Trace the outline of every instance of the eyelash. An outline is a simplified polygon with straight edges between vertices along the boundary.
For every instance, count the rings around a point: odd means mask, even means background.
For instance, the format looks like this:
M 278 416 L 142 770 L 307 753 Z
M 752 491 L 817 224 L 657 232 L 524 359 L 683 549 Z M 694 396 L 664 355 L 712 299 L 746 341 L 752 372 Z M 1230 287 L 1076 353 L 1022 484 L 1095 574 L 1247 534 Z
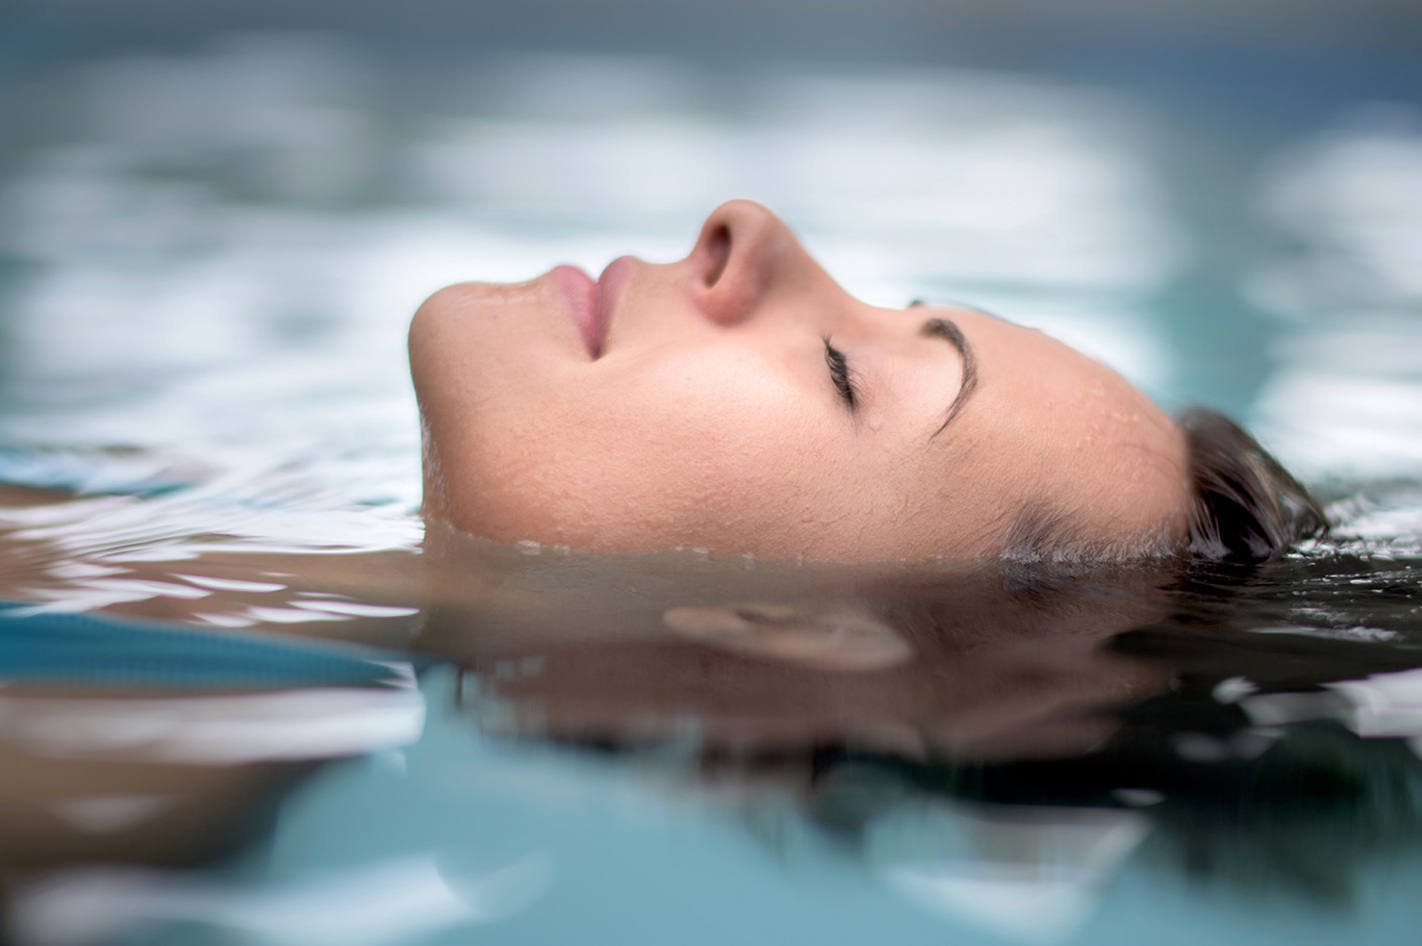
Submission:
M 833 346 L 830 337 L 824 337 L 825 361 L 829 368 L 831 379 L 837 391 L 851 411 L 857 407 L 859 394 L 853 377 L 850 371 L 844 354 Z

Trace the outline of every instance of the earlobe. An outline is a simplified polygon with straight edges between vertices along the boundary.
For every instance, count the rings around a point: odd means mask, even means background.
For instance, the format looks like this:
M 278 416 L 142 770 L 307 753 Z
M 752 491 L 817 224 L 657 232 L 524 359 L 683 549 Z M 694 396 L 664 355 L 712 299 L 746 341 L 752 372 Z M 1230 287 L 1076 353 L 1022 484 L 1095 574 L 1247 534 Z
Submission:
M 872 671 L 886 669 L 910 658 L 912 650 L 902 637 L 883 621 L 867 613 L 846 609 L 820 611 L 798 606 L 753 602 L 716 607 L 689 606 L 669 608 L 663 614 L 663 623 L 673 634 L 716 648 L 744 656 L 795 663 L 818 670 L 841 671 Z

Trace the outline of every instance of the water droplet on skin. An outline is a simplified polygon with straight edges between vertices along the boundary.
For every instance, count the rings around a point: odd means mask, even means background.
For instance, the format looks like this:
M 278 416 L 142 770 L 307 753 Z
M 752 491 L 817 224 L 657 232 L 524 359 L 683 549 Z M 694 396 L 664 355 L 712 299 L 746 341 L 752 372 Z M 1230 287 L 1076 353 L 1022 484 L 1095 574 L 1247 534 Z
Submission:
M 541 547 L 538 542 L 531 540 L 518 540 L 515 545 L 519 552 L 526 555 L 539 555 L 541 552 Z

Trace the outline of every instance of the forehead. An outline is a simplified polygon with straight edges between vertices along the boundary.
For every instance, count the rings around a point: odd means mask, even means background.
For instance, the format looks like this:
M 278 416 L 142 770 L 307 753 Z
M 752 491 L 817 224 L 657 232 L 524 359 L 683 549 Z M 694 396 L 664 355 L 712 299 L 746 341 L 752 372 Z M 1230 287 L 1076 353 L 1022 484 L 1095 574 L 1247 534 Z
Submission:
M 953 310 L 953 316 L 975 350 L 990 405 L 989 412 L 1033 414 L 1104 436 L 1129 431 L 1145 436 L 1152 430 L 1175 437 L 1174 426 L 1166 414 L 1117 372 L 1040 331 L 974 310 Z

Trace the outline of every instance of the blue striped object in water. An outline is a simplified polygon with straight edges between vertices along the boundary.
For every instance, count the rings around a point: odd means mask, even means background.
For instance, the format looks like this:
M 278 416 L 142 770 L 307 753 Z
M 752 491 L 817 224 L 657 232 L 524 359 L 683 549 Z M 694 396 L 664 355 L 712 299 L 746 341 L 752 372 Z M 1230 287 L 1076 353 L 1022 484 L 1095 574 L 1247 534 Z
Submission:
M 0 601 L 0 680 L 33 683 L 66 683 L 109 686 L 184 689 L 263 689 L 314 686 L 371 687 L 407 682 L 394 662 L 408 666 L 408 655 L 390 655 L 388 662 L 379 651 L 358 650 L 346 645 L 305 640 L 275 639 L 257 634 L 216 631 L 92 614 L 47 612 L 22 603 Z

